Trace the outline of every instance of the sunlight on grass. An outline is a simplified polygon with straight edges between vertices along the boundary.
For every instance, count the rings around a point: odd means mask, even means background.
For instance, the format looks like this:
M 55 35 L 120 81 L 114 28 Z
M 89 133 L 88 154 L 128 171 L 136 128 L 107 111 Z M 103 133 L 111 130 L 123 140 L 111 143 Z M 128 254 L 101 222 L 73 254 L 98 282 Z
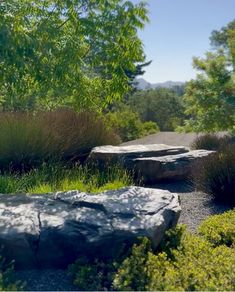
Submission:
M 5 174 L 0 176 L 0 193 L 27 193 L 38 194 L 49 193 L 59 191 L 79 190 L 80 191 L 93 193 L 116 189 L 130 185 L 133 185 L 132 175 L 126 171 L 116 166 L 100 171 L 93 167 L 82 167 L 80 166 L 69 169 L 62 166 L 44 166 L 42 168 L 28 172 L 28 173 L 19 175 Z

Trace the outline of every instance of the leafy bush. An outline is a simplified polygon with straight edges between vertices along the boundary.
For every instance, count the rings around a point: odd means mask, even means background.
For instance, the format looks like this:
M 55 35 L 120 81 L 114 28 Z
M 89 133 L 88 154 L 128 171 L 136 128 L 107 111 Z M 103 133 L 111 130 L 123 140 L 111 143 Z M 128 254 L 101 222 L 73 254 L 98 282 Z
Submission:
M 176 230 L 176 234 L 181 234 L 181 238 L 178 239 L 179 245 L 170 249 L 170 254 L 165 251 L 155 254 L 148 247 L 148 242 L 144 241 L 141 245 L 133 247 L 132 253 L 130 257 L 125 259 L 114 278 L 114 288 L 120 290 L 175 291 L 214 290 L 235 290 L 235 276 L 234 272 L 235 266 L 235 254 L 234 249 L 223 246 L 214 247 L 206 240 L 197 235 L 193 235 L 187 232 L 182 233 Z M 174 235 L 171 230 L 171 236 L 176 237 Z
M 5 174 L 0 176 L 0 193 L 15 193 L 19 192 L 40 193 L 45 193 L 59 191 L 78 190 L 88 192 L 101 192 L 107 190 L 117 189 L 129 185 L 133 185 L 132 175 L 126 171 L 117 166 L 113 166 L 112 168 L 108 168 L 102 171 L 98 171 L 95 167 L 85 167 L 79 166 L 71 168 L 67 168 L 62 165 L 43 165 L 38 169 L 34 169 L 24 174 Z
M 159 131 L 159 129 L 156 123 L 152 122 L 142 122 L 140 119 L 139 115 L 135 112 L 131 110 L 131 108 L 125 105 L 121 105 L 116 111 L 110 112 L 106 114 L 106 121 L 110 128 L 114 129 L 114 130 L 121 138 L 123 142 L 132 140 L 151 134 L 153 134 Z
M 227 135 L 223 136 L 218 136 L 217 134 L 213 134 L 210 133 L 206 134 L 197 136 L 191 145 L 192 150 L 193 149 L 197 149 L 216 150 L 220 150 L 224 149 L 227 145 L 231 144 L 234 142 L 234 138 L 231 136 Z
M 114 276 L 113 283 L 114 288 L 118 290 L 129 291 L 145 291 L 148 284 L 149 279 L 147 275 L 147 269 L 149 257 L 149 253 L 152 252 L 150 243 L 147 238 L 143 238 L 142 243 L 138 245 L 134 243 L 131 255 L 125 259 L 118 269 L 116 275 Z
M 53 112 L 39 112 L 35 114 L 29 113 L 0 113 L 0 169 L 26 170 L 48 161 L 56 161 L 63 160 L 72 162 L 84 159 L 93 147 L 106 144 L 118 144 L 120 141 L 116 135 L 104 125 L 102 119 L 91 113 L 86 112 L 76 113 L 70 110 L 61 110 Z
M 156 123 L 151 121 L 146 121 L 148 122 L 143 122 L 142 126 L 143 132 L 143 136 L 151 135 L 152 134 L 156 134 L 154 133 L 159 132 L 159 128 Z
M 115 272 L 117 270 L 116 266 L 119 265 L 115 262 L 104 262 L 96 260 L 91 263 L 86 257 L 78 259 L 74 264 L 69 266 L 69 273 L 74 279 L 74 285 L 78 286 L 79 290 L 88 291 L 97 291 L 104 290 L 108 291 L 112 289 L 112 283 Z
M 199 234 L 201 235 L 215 246 L 224 245 L 228 246 L 229 247 L 233 246 L 235 249 L 235 209 L 232 210 L 224 213 L 223 214 L 211 216 L 204 221 L 203 222 L 199 228 Z
M 167 231 L 164 240 L 156 252 L 152 250 L 150 242 L 147 238 L 143 238 L 139 244 L 134 244 L 131 251 L 124 254 L 121 257 L 118 255 L 113 262 L 102 262 L 97 260 L 92 262 L 84 259 L 80 259 L 69 268 L 74 278 L 74 283 L 82 290 L 107 290 L 133 291 L 180 291 L 211 290 L 233 291 L 235 288 L 235 276 L 234 272 L 235 266 L 235 247 L 230 243 L 234 241 L 235 228 L 234 219 L 235 210 L 223 214 L 212 216 L 203 222 L 199 229 L 199 234 L 192 234 L 188 232 L 185 225 L 179 225 L 175 228 Z
M 23 290 L 24 284 L 19 281 L 15 281 L 14 279 L 13 270 L 13 263 L 6 263 L 6 262 L 0 255 L 0 291 L 16 291 Z
M 235 185 L 235 145 L 230 145 L 222 151 L 208 157 L 200 161 L 194 165 L 193 180 L 197 188 L 213 196 L 216 200 L 233 205 L 235 204 L 235 191 L 234 193 Z

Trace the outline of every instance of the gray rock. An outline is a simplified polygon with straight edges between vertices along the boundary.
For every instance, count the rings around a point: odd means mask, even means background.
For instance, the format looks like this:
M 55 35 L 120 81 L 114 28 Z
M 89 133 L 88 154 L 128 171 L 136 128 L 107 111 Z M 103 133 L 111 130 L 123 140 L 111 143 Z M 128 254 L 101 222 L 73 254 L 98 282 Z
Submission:
M 215 153 L 214 151 L 202 150 L 195 150 L 189 151 L 188 147 L 178 146 L 170 146 L 162 144 L 151 144 L 149 145 L 138 145 L 116 146 L 107 146 L 95 147 L 91 152 L 88 161 L 97 163 L 99 168 L 100 167 L 117 163 L 133 172 L 138 182 L 140 181 L 145 184 L 155 184 L 160 181 L 169 180 L 185 180 L 191 172 L 193 164 L 199 160 Z
M 190 150 L 186 147 L 180 146 L 170 146 L 162 144 L 151 144 L 149 145 L 139 145 L 117 146 L 102 146 L 93 148 L 89 156 L 88 161 L 97 163 L 101 165 L 109 163 L 119 163 L 123 165 L 129 164 L 130 160 L 135 158 L 152 157 L 157 157 L 169 155 L 174 155 L 187 152 Z
M 131 168 L 134 168 L 136 173 L 141 177 L 143 184 L 154 184 L 157 182 L 165 180 L 182 180 L 187 179 L 192 172 L 194 163 L 209 156 L 214 154 L 216 151 L 200 150 L 193 150 L 186 153 L 174 155 L 169 155 L 162 157 L 154 157 L 136 158 L 131 161 Z
M 88 194 L 77 191 L 59 192 L 55 194 L 35 195 L 26 195 L 22 194 L 12 195 L 0 194 L 0 243 L 3 247 L 3 254 L 9 259 L 15 259 L 16 269 L 45 268 L 64 268 L 80 256 L 85 255 L 89 257 L 109 258 L 116 254 L 121 246 L 133 243 L 141 236 L 146 236 L 151 239 L 153 246 L 157 246 L 162 239 L 165 231 L 177 223 L 181 210 L 177 194 L 164 190 L 135 187 L 128 187 L 113 191 L 109 191 L 98 194 Z

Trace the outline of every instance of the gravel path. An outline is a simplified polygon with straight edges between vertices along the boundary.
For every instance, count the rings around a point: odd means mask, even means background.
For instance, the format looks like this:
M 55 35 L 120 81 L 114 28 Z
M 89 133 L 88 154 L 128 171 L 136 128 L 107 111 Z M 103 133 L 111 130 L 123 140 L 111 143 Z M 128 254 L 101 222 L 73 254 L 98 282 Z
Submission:
M 160 133 L 153 134 L 139 139 L 126 142 L 120 145 L 133 145 L 144 144 L 142 145 L 151 144 L 164 144 L 172 146 L 184 146 L 189 147 L 197 136 L 199 134 L 193 133 L 187 133 L 167 132 L 158 132 Z M 226 134 L 228 132 L 218 132 L 217 134 L 222 136 Z
M 29 291 L 77 291 L 77 287 L 73 285 L 72 280 L 72 279 L 68 274 L 67 270 L 54 270 L 50 269 L 52 270 L 32 270 L 16 271 L 15 273 L 16 279 L 26 283 L 24 290 Z
M 203 220 L 207 218 L 208 216 L 222 213 L 225 211 L 230 209 L 229 206 L 224 205 L 220 204 L 216 204 L 209 195 L 201 192 L 195 191 L 191 185 L 186 182 L 174 182 L 176 183 L 162 184 L 158 184 L 154 186 L 156 188 L 165 189 L 179 194 L 180 198 L 182 211 L 181 212 L 180 218 L 178 223 L 182 223 L 187 225 L 188 229 L 193 232 L 195 232 L 197 228 Z

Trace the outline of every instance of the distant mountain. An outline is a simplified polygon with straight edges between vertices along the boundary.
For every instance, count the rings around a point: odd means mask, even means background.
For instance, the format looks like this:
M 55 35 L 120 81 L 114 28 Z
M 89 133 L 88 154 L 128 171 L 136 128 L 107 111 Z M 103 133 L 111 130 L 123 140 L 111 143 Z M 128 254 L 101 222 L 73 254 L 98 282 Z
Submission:
M 143 90 L 159 88 L 174 88 L 176 86 L 182 86 L 186 83 L 183 82 L 177 81 L 168 81 L 160 83 L 157 83 L 153 84 L 146 81 L 146 80 L 142 78 L 138 78 L 135 80 L 136 86 L 136 88 L 139 89 Z

